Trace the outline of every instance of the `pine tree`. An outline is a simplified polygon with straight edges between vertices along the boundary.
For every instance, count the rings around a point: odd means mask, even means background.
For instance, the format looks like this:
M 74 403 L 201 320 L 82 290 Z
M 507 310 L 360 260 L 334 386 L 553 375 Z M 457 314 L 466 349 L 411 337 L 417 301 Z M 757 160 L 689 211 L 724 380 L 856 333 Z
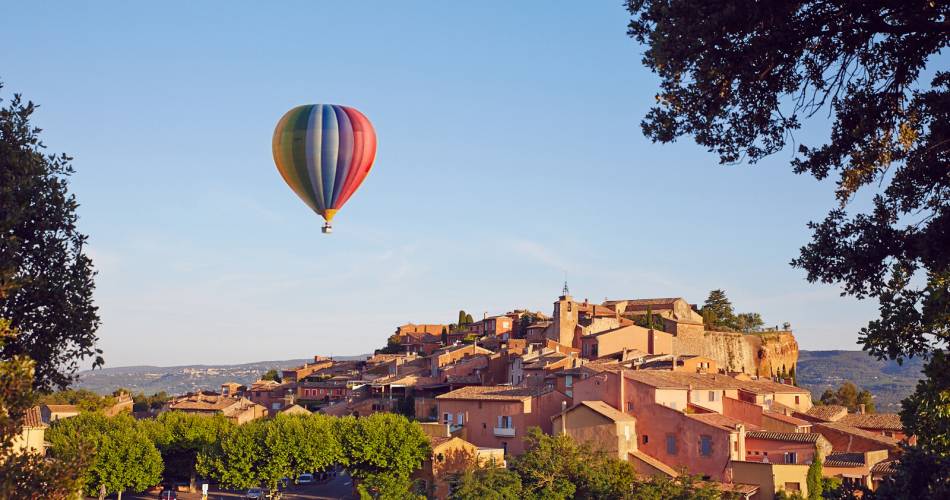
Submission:
M 809 468 L 807 474 L 806 482 L 808 491 L 808 500 L 821 500 L 823 491 L 822 473 L 823 465 L 820 457 L 816 454 L 815 458 Z

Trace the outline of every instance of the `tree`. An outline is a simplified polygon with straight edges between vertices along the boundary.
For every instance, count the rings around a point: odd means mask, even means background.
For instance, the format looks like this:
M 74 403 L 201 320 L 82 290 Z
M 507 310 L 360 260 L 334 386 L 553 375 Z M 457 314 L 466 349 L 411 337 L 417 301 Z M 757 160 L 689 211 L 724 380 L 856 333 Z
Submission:
M 79 471 L 84 468 L 91 450 L 87 448 L 79 449 L 68 459 L 49 460 L 37 453 L 14 451 L 14 440 L 19 438 L 27 416 L 36 400 L 36 395 L 33 390 L 33 363 L 27 356 L 16 356 L 11 359 L 0 361 L 0 406 L 4 411 L 0 412 L 0 498 L 30 498 L 61 499 L 72 498 L 79 484 Z M 0 345 L 16 335 L 8 320 L 0 318 Z M 5 292 L 0 283 L 0 294 Z
M 45 155 L 45 146 L 39 139 L 40 129 L 29 123 L 36 106 L 31 102 L 24 103 L 16 93 L 7 107 L 0 109 L 0 233 L 0 282 L 7 290 L 0 299 L 0 316 L 8 319 L 19 334 L 5 343 L 0 351 L 0 359 L 9 360 L 15 356 L 26 355 L 34 361 L 34 386 L 39 389 L 65 388 L 74 378 L 79 360 L 94 356 L 93 366 L 102 366 L 101 350 L 95 348 L 99 317 L 92 295 L 94 287 L 92 262 L 82 249 L 87 237 L 77 230 L 76 198 L 67 191 L 68 177 L 74 172 L 67 155 Z
M 81 471 L 80 481 L 83 489 L 88 495 L 99 495 L 101 499 L 106 494 L 117 493 L 120 500 L 123 492 L 129 490 L 139 492 L 158 484 L 161 480 L 163 465 L 161 456 L 144 429 L 129 415 L 124 413 L 110 418 L 100 413 L 83 413 L 75 417 L 58 420 L 51 426 L 46 435 L 52 446 L 50 451 L 54 457 L 70 460 L 82 453 L 84 449 L 91 448 L 95 452 L 90 464 Z
M 783 149 L 804 120 L 826 110 L 831 120 L 830 135 L 823 145 L 799 144 L 790 166 L 797 173 L 836 181 L 836 204 L 822 221 L 808 224 L 813 236 L 791 265 L 806 270 L 808 281 L 841 284 L 846 295 L 877 300 L 880 315 L 860 330 L 859 341 L 871 356 L 900 360 L 915 356 L 929 358 L 930 372 L 940 376 L 911 405 L 939 406 L 941 400 L 922 401 L 950 391 L 950 368 L 934 366 L 950 359 L 934 354 L 950 347 L 950 223 L 950 71 L 926 71 L 950 42 L 950 2 L 881 0 L 826 2 L 815 0 L 757 3 L 720 0 L 627 0 L 632 18 L 628 34 L 647 46 L 642 62 L 661 77 L 658 100 L 641 125 L 645 134 L 655 141 L 670 142 L 685 134 L 718 155 L 721 163 L 754 162 Z M 919 429 L 928 435 L 946 428 L 934 427 Z M 905 426 L 917 417 L 902 411 Z M 938 488 L 942 477 L 922 482 Z M 860 193 L 869 203 L 851 204 Z M 923 437 L 925 441 L 950 439 L 946 436 Z
M 796 365 L 793 365 L 790 370 L 789 374 L 790 379 L 791 377 L 792 385 L 797 387 Z
M 471 323 L 467 321 L 466 321 L 468 316 L 465 312 L 464 310 L 460 310 L 458 316 L 458 326 L 461 327 L 465 325 Z
M 759 313 L 741 313 L 735 316 L 735 328 L 740 331 L 747 333 L 749 333 L 760 329 L 765 324 Z
M 448 345 L 448 334 L 447 330 L 445 326 L 443 326 L 441 331 L 440 340 L 443 346 L 444 345 Z
M 213 478 L 227 486 L 239 489 L 262 486 L 274 489 L 282 477 L 295 477 L 300 473 L 324 470 L 344 460 L 339 438 L 334 425 L 335 418 L 317 414 L 304 416 L 279 415 L 272 419 L 254 421 L 235 427 L 220 440 L 217 446 L 203 448 L 197 455 L 197 472 Z
M 503 468 L 492 467 L 467 471 L 459 477 L 458 485 L 451 498 L 458 500 L 522 500 L 522 484 L 520 476 L 516 473 Z
M 281 378 L 280 373 L 277 369 L 269 369 L 265 374 L 261 376 L 261 380 L 268 380 L 273 381 L 279 383 L 281 382 Z
M 386 354 L 396 354 L 403 353 L 405 350 L 400 341 L 400 337 L 396 334 L 389 336 L 387 340 L 387 345 L 382 349 L 378 350 L 379 353 Z
M 720 289 L 717 289 L 710 292 L 700 311 L 704 318 L 707 327 L 711 329 L 727 328 L 731 328 L 735 321 L 735 315 L 732 304 L 727 297 L 725 291 Z
M 471 314 L 466 314 L 465 317 L 465 324 L 468 325 L 475 323 Z
M 204 416 L 173 411 L 160 414 L 156 419 L 142 421 L 145 431 L 160 452 L 165 466 L 165 478 L 179 480 L 188 479 L 191 491 L 195 490 L 197 483 L 197 460 L 200 453 L 210 451 L 233 430 L 234 425 L 222 415 Z
M 817 454 L 808 469 L 806 480 L 808 495 L 808 500 L 822 500 L 823 482 L 822 474 L 823 466 L 821 458 Z
M 572 498 L 577 487 L 571 482 L 569 474 L 573 467 L 577 452 L 576 445 L 571 437 L 564 434 L 553 436 L 543 434 L 539 428 L 533 427 L 528 430 L 525 440 L 528 452 L 515 460 L 514 469 L 521 476 L 526 498 L 564 499 Z
M 411 422 L 403 416 L 387 413 L 376 413 L 367 417 L 358 418 L 346 417 L 338 420 L 336 431 L 342 446 L 344 461 L 355 480 L 362 482 L 372 479 L 371 483 L 377 486 L 384 483 L 391 487 L 401 485 L 412 486 L 408 478 L 430 455 L 430 448 L 428 439 L 417 423 Z
M 869 391 L 865 390 L 861 390 L 857 395 L 856 400 L 856 408 L 860 409 L 862 406 L 865 413 L 875 413 L 875 405 L 873 401 L 873 396 Z

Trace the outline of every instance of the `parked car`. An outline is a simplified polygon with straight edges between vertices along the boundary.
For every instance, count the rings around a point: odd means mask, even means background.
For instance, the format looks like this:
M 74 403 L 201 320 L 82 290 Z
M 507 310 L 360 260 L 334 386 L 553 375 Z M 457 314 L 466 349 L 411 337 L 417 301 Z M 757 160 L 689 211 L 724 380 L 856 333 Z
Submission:
M 177 500 L 177 492 L 173 490 L 168 489 L 161 491 L 159 499 L 164 500 Z
M 264 498 L 264 492 L 262 488 L 258 488 L 250 488 L 247 492 L 245 496 L 246 499 L 256 500 L 260 500 Z
M 314 482 L 314 476 L 311 474 L 304 473 L 306 474 L 301 474 L 297 479 L 297 484 L 309 484 Z

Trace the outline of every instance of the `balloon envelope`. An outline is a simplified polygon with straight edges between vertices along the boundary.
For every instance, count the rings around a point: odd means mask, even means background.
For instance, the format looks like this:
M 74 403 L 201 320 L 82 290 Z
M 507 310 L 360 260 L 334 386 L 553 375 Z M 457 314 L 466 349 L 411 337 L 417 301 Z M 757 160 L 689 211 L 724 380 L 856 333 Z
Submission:
M 328 224 L 361 184 L 371 169 L 376 154 L 376 135 L 368 119 L 356 109 L 345 106 L 325 104 L 297 106 L 286 113 L 278 123 L 273 136 L 273 155 L 278 170 L 285 181 L 298 196 L 313 210 L 325 218 Z

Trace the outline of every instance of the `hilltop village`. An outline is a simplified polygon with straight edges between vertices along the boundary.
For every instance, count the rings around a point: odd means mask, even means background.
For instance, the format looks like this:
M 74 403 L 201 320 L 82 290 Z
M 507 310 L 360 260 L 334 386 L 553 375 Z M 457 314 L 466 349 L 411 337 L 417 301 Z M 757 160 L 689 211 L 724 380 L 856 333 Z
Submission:
M 225 383 L 218 392 L 203 391 L 171 399 L 161 410 L 223 415 L 237 424 L 282 413 L 366 416 L 378 412 L 401 413 L 420 422 L 432 445 L 432 458 L 419 476 L 444 496 L 454 475 L 478 463 L 504 466 L 506 459 L 526 452 L 524 438 L 532 426 L 548 434 L 566 434 L 616 455 L 642 474 L 674 477 L 687 472 L 746 498 L 771 498 L 779 491 L 807 493 L 806 478 L 811 463 L 819 456 L 825 475 L 874 489 L 890 470 L 905 437 L 897 414 L 849 413 L 845 406 L 814 406 L 810 392 L 794 385 L 798 348 L 792 333 L 778 328 L 748 333 L 709 331 L 698 308 L 681 298 L 607 300 L 599 304 L 574 299 L 566 290 L 554 303 L 551 315 L 523 310 L 450 324 L 410 323 L 396 327 L 385 347 L 367 359 L 341 361 L 316 355 L 311 362 L 282 372 L 279 380 L 261 380 L 249 385 Z M 464 449 L 477 461 L 439 465 L 439 457 Z M 69 408 L 43 409 L 55 419 Z M 48 419 L 37 413 L 37 427 Z

